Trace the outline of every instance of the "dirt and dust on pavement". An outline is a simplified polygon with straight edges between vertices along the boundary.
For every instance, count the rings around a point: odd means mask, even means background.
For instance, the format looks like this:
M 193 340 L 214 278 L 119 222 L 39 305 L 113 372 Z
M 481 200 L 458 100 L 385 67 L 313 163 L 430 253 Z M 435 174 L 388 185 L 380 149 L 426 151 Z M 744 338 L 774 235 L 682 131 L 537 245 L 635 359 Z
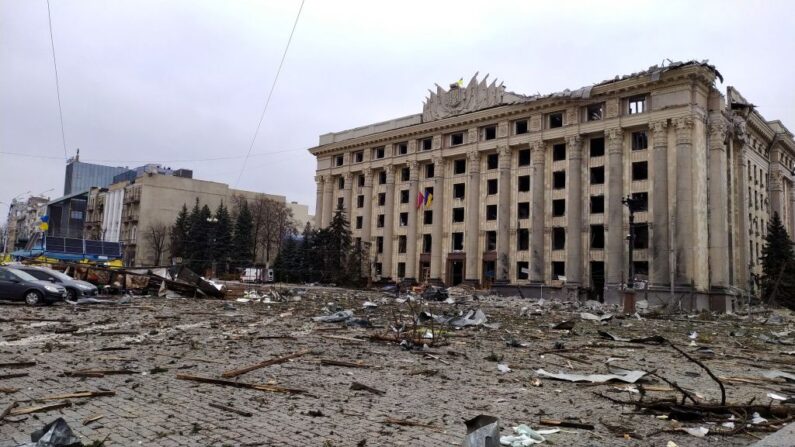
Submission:
M 397 446 L 492 445 L 499 436 L 504 445 L 528 445 L 532 442 L 576 446 L 746 446 L 785 426 L 795 415 L 795 318 L 788 310 L 757 309 L 749 315 L 662 313 L 647 307 L 630 316 L 596 302 L 556 302 L 496 296 L 462 287 L 397 295 L 393 290 L 364 290 L 282 285 L 247 291 L 234 300 L 144 297 L 108 298 L 85 303 L 35 307 L 3 302 L 0 311 L 0 447 L 31 444 L 31 433 L 67 428 L 82 445 L 162 445 Z

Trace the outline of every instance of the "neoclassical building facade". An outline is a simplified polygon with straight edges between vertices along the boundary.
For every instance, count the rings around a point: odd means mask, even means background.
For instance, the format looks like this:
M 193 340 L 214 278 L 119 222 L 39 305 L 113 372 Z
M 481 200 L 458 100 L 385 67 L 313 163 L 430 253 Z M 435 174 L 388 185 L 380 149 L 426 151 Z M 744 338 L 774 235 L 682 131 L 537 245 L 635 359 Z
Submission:
M 791 133 L 778 121 L 766 121 L 737 90 L 729 86 L 724 96 L 715 84 L 722 77 L 713 66 L 693 61 L 657 67 L 583 88 L 546 95 L 526 96 L 506 91 L 503 86 L 473 77 L 467 86 L 459 83 L 430 92 L 421 113 L 345 131 L 321 135 L 319 145 L 309 150 L 317 158 L 317 194 L 316 223 L 326 227 L 339 203 L 343 207 L 356 240 L 369 250 L 373 277 L 454 284 L 466 283 L 518 289 L 526 296 L 580 296 L 618 302 L 626 283 L 632 283 L 651 303 L 675 301 L 690 308 L 728 309 L 736 298 L 749 291 L 758 267 L 767 224 L 776 211 L 791 233 L 795 233 L 795 142 Z M 634 221 L 631 238 L 627 199 L 631 199 Z

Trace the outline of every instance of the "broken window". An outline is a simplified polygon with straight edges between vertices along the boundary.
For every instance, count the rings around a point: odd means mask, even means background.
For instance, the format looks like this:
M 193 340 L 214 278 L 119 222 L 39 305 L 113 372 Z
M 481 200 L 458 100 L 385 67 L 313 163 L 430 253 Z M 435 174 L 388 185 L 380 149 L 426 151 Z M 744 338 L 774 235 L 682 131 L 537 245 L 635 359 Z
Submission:
M 354 153 L 354 162 L 359 163 L 363 162 L 364 158 L 364 151 L 358 151 Z
M 344 163 L 344 155 L 337 155 L 335 161 L 336 159 L 336 166 L 342 166 Z
M 565 199 L 556 199 L 552 201 L 552 213 L 553 217 L 557 217 L 564 216 L 565 214 Z
M 338 189 L 344 189 L 345 185 L 345 181 L 344 177 L 340 176 L 339 178 L 338 176 Z
M 386 200 L 386 194 L 382 192 L 378 194 L 378 206 L 385 206 Z
M 397 149 L 398 155 L 406 155 L 408 152 L 408 143 L 406 142 L 400 142 L 402 143 L 397 143 Z
M 462 174 L 466 173 L 466 159 L 456 159 L 458 160 L 454 160 L 453 171 L 454 174 Z
M 489 126 L 482 128 L 482 138 L 487 141 L 496 139 L 496 133 L 497 127 L 492 125 L 493 126 Z
M 422 241 L 422 253 L 430 253 L 432 249 L 432 235 L 430 234 L 423 234 Z
M 380 262 L 376 262 L 374 266 L 375 275 L 379 277 L 382 273 L 382 263 Z
M 382 171 L 379 171 L 379 184 L 386 184 L 387 179 L 387 175 L 386 171 Z
M 566 172 L 562 170 L 553 172 L 553 189 L 564 189 L 566 185 Z
M 398 238 L 398 253 L 403 254 L 401 253 L 406 253 L 407 243 L 407 236 L 405 235 L 399 235 Z
M 494 195 L 498 193 L 498 179 L 488 179 L 487 182 L 487 194 L 490 195 Z
M 519 121 L 515 121 L 514 125 L 515 133 L 516 135 L 525 134 L 528 132 L 528 121 L 526 120 L 517 120 Z
M 464 143 L 464 133 L 462 132 L 458 132 L 450 135 L 450 146 L 455 146 L 460 145 Z
M 409 195 L 409 190 L 401 190 L 400 195 L 400 203 L 402 204 L 409 203 L 410 198 Z
M 529 250 L 529 229 L 523 228 L 519 228 L 517 231 L 517 251 L 525 251 Z
M 431 225 L 433 221 L 433 211 L 431 210 L 425 210 L 423 214 L 423 223 L 426 225 Z
M 558 144 L 554 144 L 553 147 L 553 161 L 558 161 L 567 159 L 566 158 L 566 147 L 565 143 L 560 143 Z
M 518 166 L 529 166 L 531 162 L 531 154 L 530 149 L 523 149 L 518 151 Z
M 434 176 L 434 164 L 432 163 L 428 163 L 430 164 L 425 165 L 425 177 L 428 178 L 433 178 Z
M 460 232 L 455 232 L 451 234 L 452 238 L 452 251 L 456 252 L 457 251 L 463 251 L 464 247 L 463 248 L 464 233 Z
M 406 212 L 401 212 L 399 215 L 399 224 L 402 228 L 403 227 L 408 225 L 408 213 Z
M 646 99 L 645 95 L 631 97 L 627 99 L 628 109 L 628 114 L 637 114 L 642 113 L 646 111 Z
M 498 167 L 498 154 L 494 153 L 492 154 L 488 154 L 487 157 L 487 169 L 490 170 L 497 169 Z
M 365 176 L 363 175 L 358 175 L 358 186 L 363 187 L 365 184 Z
M 637 212 L 641 212 L 648 211 L 648 192 L 639 192 L 633 193 L 631 195 L 634 205 L 633 206 L 633 211 Z
M 425 190 L 425 197 L 428 197 L 433 194 L 434 188 L 432 187 L 426 187 Z
M 363 217 L 361 216 L 357 216 L 356 219 L 355 229 L 361 229 L 363 225 Z
M 527 280 L 529 277 L 529 263 L 525 261 L 518 261 L 516 264 L 516 274 L 517 280 Z
M 383 246 L 384 238 L 381 236 L 377 236 L 376 239 L 376 252 L 379 253 L 383 253 Z
M 383 214 L 379 214 L 377 217 L 377 228 L 382 228 L 384 227 L 385 219 L 385 215 Z
M 399 262 L 397 265 L 397 276 L 400 278 L 404 278 L 405 276 L 406 265 L 405 262 Z
M 555 113 L 550 113 L 548 116 L 548 126 L 550 129 L 555 128 L 559 128 L 563 127 L 563 112 L 557 112 Z
M 523 175 L 525 176 L 521 176 L 517 177 L 518 191 L 521 192 L 526 192 L 530 190 L 530 176 L 528 175 Z
M 597 104 L 592 104 L 586 107 L 586 121 L 597 121 L 603 119 L 603 113 L 604 103 L 599 103 Z
M 519 202 L 517 206 L 517 211 L 518 219 L 527 219 L 529 218 L 530 210 L 530 206 L 529 202 Z
M 644 249 L 648 248 L 649 240 L 649 227 L 648 223 L 636 223 L 633 227 L 633 249 Z
M 565 277 L 565 263 L 560 261 L 554 261 L 550 264 L 552 264 L 552 280 L 559 280 Z
M 604 214 L 604 195 L 599 195 L 590 197 L 590 202 L 591 214 Z
M 486 208 L 486 220 L 488 221 L 492 221 L 497 220 L 498 209 L 497 205 L 487 205 Z
M 590 167 L 590 183 L 593 185 L 600 184 L 604 184 L 605 180 L 605 170 L 604 166 Z
M 385 147 L 381 146 L 373 149 L 373 158 L 376 159 L 380 159 L 384 158 L 385 154 Z
M 565 228 L 561 227 L 552 227 L 552 250 L 563 250 L 565 247 L 565 238 L 566 240 Z
M 590 225 L 590 232 L 591 240 L 590 247 L 592 249 L 604 249 L 605 245 L 605 231 L 603 225 Z
M 423 151 L 432 150 L 432 139 L 433 138 L 430 137 L 420 140 L 420 145 Z
M 599 137 L 597 138 L 593 138 L 589 140 L 590 153 L 590 157 L 595 157 L 604 156 L 605 152 L 605 142 L 603 137 Z
M 464 209 L 463 207 L 459 207 L 457 208 L 453 208 L 452 213 L 452 222 L 455 223 L 459 223 L 464 222 Z
M 337 199 L 337 203 L 338 207 L 340 207 L 344 206 L 344 198 L 342 197 L 338 197 Z
M 410 180 L 410 168 L 406 167 L 405 167 L 401 169 L 401 181 L 405 182 Z
M 363 195 L 358 195 L 357 198 L 357 208 L 363 208 L 364 206 L 364 202 L 365 196 Z
M 648 261 L 633 261 L 633 270 L 636 278 L 640 276 L 648 277 L 649 273 L 649 265 Z
M 632 162 L 632 181 L 639 180 L 644 180 L 648 179 L 648 162 L 644 161 L 639 162 Z
M 496 251 L 497 235 L 497 231 L 485 231 L 485 247 L 486 251 Z
M 463 183 L 457 183 L 453 185 L 453 198 L 456 199 L 463 199 L 465 196 L 465 184 Z
M 648 137 L 646 131 L 638 131 L 636 132 L 632 132 L 631 136 L 632 144 L 632 150 L 642 150 L 648 148 Z

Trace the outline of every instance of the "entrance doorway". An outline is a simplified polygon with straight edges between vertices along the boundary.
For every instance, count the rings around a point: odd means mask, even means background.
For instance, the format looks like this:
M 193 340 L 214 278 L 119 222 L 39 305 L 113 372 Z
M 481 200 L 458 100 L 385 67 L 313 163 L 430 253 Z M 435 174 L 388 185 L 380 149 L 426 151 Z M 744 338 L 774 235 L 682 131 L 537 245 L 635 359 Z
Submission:
M 496 261 L 484 261 L 483 266 L 482 273 L 483 271 L 482 282 L 483 288 L 489 289 L 493 283 L 495 278 L 496 268 Z
M 604 262 L 594 261 L 590 262 L 591 280 L 591 289 L 589 293 L 589 299 L 595 300 L 600 302 L 604 301 L 605 271 Z
M 465 260 L 448 260 L 447 276 L 447 280 L 448 286 L 455 286 L 460 284 L 464 281 L 465 269 Z
M 427 281 L 429 279 L 430 275 L 430 263 L 428 262 L 420 262 L 419 267 L 419 272 L 418 281 L 419 283 L 423 283 Z

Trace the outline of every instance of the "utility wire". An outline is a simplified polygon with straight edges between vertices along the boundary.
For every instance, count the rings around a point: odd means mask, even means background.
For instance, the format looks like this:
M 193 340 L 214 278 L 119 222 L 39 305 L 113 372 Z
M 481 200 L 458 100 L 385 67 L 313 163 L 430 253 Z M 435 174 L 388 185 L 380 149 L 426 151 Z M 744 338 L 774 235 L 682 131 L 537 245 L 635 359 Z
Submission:
M 266 100 L 263 110 L 260 117 L 246 156 L 235 184 L 237 186 L 245 170 L 247 162 L 252 150 L 259 132 L 262 123 L 270 102 L 281 71 L 295 31 L 304 5 L 305 0 L 302 0 L 294 23 L 291 31 L 278 68 Z
M 201 162 L 240 159 L 245 157 L 242 154 L 235 156 L 187 159 L 163 160 L 155 160 L 151 159 L 145 160 L 129 160 L 107 159 L 80 159 L 84 162 L 107 163 L 114 163 L 119 164 L 128 163 L 132 164 L 139 163 L 143 164 L 156 162 L 161 163 L 178 163 Z M 41 159 L 54 159 L 61 160 L 61 156 L 51 156 L 8 151 L 0 151 L 0 154 L 14 156 Z M 262 152 L 250 154 L 250 157 L 255 157 L 301 151 L 306 151 L 306 148 L 296 148 L 283 150 Z
M 50 5 L 50 1 L 46 0 L 47 5 L 48 17 L 49 32 L 51 44 L 52 54 L 55 76 L 57 97 L 62 140 L 64 155 L 64 160 L 68 159 L 65 136 L 62 108 L 58 73 L 54 43 L 52 26 Z

